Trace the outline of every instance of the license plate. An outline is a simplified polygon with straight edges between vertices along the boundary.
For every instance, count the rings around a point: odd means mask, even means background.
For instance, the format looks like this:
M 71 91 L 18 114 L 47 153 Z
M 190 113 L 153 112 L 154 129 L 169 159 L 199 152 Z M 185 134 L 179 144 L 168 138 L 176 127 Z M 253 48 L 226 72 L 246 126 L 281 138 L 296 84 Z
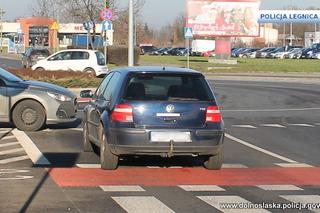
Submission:
M 177 142 L 192 142 L 191 140 L 191 136 L 190 132 L 151 132 L 151 141 L 154 142 L 168 142 L 172 141 Z

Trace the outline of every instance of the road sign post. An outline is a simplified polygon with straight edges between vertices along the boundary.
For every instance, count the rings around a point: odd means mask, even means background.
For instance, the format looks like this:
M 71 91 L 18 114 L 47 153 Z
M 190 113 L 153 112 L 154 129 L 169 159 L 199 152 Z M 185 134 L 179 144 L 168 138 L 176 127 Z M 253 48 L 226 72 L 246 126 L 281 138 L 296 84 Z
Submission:
M 193 37 L 193 32 L 192 28 L 188 27 L 185 27 L 184 30 L 184 35 L 187 43 L 186 47 L 187 45 L 187 67 L 189 70 L 190 66 L 190 39 L 194 38 Z

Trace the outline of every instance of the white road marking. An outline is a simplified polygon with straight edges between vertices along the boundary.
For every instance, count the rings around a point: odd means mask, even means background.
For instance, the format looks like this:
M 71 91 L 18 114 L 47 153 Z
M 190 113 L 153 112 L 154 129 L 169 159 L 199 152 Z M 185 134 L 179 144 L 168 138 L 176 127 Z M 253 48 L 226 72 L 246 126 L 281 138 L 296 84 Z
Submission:
M 101 165 L 99 164 L 76 164 L 77 167 L 82 168 L 92 168 L 96 169 L 97 168 L 101 168 Z
M 31 179 L 34 177 L 32 176 L 23 176 L 17 175 L 17 176 L 10 178 L 4 178 L 0 177 L 0 180 L 22 180 Z
M 224 191 L 226 190 L 218 186 L 214 185 L 178 185 L 178 187 L 179 187 L 186 191 L 200 191 L 198 192 L 205 191 Z
M 28 155 L 29 157 L 35 165 L 50 165 L 50 163 L 40 151 L 30 138 L 23 132 L 16 129 L 15 128 L 12 132 L 17 139 Z
M 7 174 L 22 173 L 26 173 L 30 172 L 30 170 L 26 170 L 12 169 L 0 169 L 0 174 Z
M 25 155 L 23 156 L 15 157 L 6 159 L 0 160 L 0 164 L 4 164 L 16 162 L 25 160 L 29 159 L 29 156 Z
M 13 149 L 2 151 L 0 151 L 0 156 L 3 155 L 15 153 L 24 151 L 24 149 L 22 148 L 15 148 L 17 149 Z
M 20 143 L 18 142 L 12 142 L 10 143 L 0 144 L 0 148 L 5 147 L 17 145 Z
M 232 127 L 243 128 L 257 129 L 256 128 L 256 127 L 251 125 L 232 125 Z
M 320 110 L 320 108 L 298 108 L 294 109 L 252 109 L 247 110 L 247 109 L 243 110 L 239 109 L 241 110 L 220 110 L 223 112 L 278 112 L 295 111 L 305 111 Z
M 160 169 L 162 167 L 158 166 L 147 166 L 147 168 L 154 169 Z
M 240 164 L 224 164 L 223 163 L 222 168 L 249 168 L 247 166 Z
M 304 190 L 296 186 L 292 185 L 257 185 L 257 187 L 267 191 L 299 191 Z
M 7 140 L 12 139 L 16 139 L 15 136 L 11 135 L 10 136 L 6 136 L 1 138 L 1 140 Z
M 287 124 L 291 126 L 305 127 L 316 127 L 314 125 L 306 124 Z
M 308 164 L 302 163 L 277 163 L 274 165 L 277 165 L 281 167 L 288 168 L 299 168 L 314 167 Z
M 9 133 L 9 131 L 5 131 L 1 130 L 0 133 L 1 134 L 5 134 Z
M 112 197 L 112 199 L 116 201 L 123 209 L 129 213 L 146 213 L 144 212 L 153 213 L 173 213 L 174 211 L 172 210 L 155 197 L 151 196 L 125 196 L 121 197 Z
M 282 128 L 287 128 L 285 126 L 277 124 L 262 124 L 259 126 L 265 127 L 269 127 Z
M 141 192 L 145 191 L 142 187 L 138 186 L 132 186 L 134 185 L 128 186 L 122 185 L 120 186 L 100 186 L 101 189 L 106 192 Z
M 315 125 L 320 126 L 320 123 L 315 123 Z
M 310 209 L 311 211 L 320 213 L 320 208 L 319 210 L 320 202 L 320 196 L 318 195 L 281 195 L 279 196 L 287 200 L 296 203 L 309 204 L 313 205 L 311 204 L 317 205 L 317 209 Z M 316 208 L 315 205 L 314 208 Z
M 223 208 L 223 205 L 226 204 L 239 204 L 243 203 L 247 204 L 252 203 L 245 199 L 238 196 L 197 196 L 198 198 L 217 209 L 223 212 L 230 213 L 258 213 L 262 212 L 260 213 L 270 212 L 264 209 L 243 209 L 237 208 L 233 209 Z
M 275 158 L 277 158 L 288 163 L 299 163 L 295 161 L 290 159 L 277 154 L 261 148 L 259 147 L 242 140 L 234 137 L 228 134 L 225 135 L 225 136 L 230 139 L 236 142 L 246 146 L 255 150 L 263 153 L 267 155 L 271 156 Z

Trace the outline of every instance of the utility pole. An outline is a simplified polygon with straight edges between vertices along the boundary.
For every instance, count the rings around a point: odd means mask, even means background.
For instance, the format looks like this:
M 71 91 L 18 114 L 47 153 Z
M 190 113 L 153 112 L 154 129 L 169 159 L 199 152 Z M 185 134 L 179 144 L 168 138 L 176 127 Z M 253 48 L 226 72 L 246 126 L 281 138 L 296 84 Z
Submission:
M 0 24 L 1 22 L 0 28 L 1 26 L 0 33 L 0 41 L 1 39 L 0 44 L 0 51 L 2 54 L 3 50 L 3 44 L 2 46 L 3 42 L 3 15 L 5 12 L 1 7 L 0 9 Z
M 104 42 L 105 40 L 104 47 L 105 62 L 105 64 L 106 66 L 108 61 L 107 56 L 107 39 L 108 41 L 107 34 L 107 29 L 103 32 L 104 34 Z M 104 8 L 108 8 L 109 6 L 108 2 L 105 0 L 104 3 Z
M 293 43 L 293 24 L 291 21 L 290 26 L 290 44 L 292 47 Z M 293 5 L 292 0 L 290 0 L 291 11 L 292 9 L 293 11 Z
M 133 46 L 134 41 L 133 36 L 134 36 L 133 31 L 133 0 L 129 0 L 129 25 L 128 42 L 128 66 L 134 66 L 134 44 Z

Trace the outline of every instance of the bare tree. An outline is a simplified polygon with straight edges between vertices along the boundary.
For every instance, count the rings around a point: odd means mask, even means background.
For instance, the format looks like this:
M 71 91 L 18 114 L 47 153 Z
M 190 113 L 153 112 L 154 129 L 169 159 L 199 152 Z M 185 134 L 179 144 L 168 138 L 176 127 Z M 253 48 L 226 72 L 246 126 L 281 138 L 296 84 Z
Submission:
M 49 17 L 58 18 L 60 17 L 63 11 L 62 2 L 62 0 L 36 0 L 36 2 L 34 4 L 30 5 L 34 16 Z

